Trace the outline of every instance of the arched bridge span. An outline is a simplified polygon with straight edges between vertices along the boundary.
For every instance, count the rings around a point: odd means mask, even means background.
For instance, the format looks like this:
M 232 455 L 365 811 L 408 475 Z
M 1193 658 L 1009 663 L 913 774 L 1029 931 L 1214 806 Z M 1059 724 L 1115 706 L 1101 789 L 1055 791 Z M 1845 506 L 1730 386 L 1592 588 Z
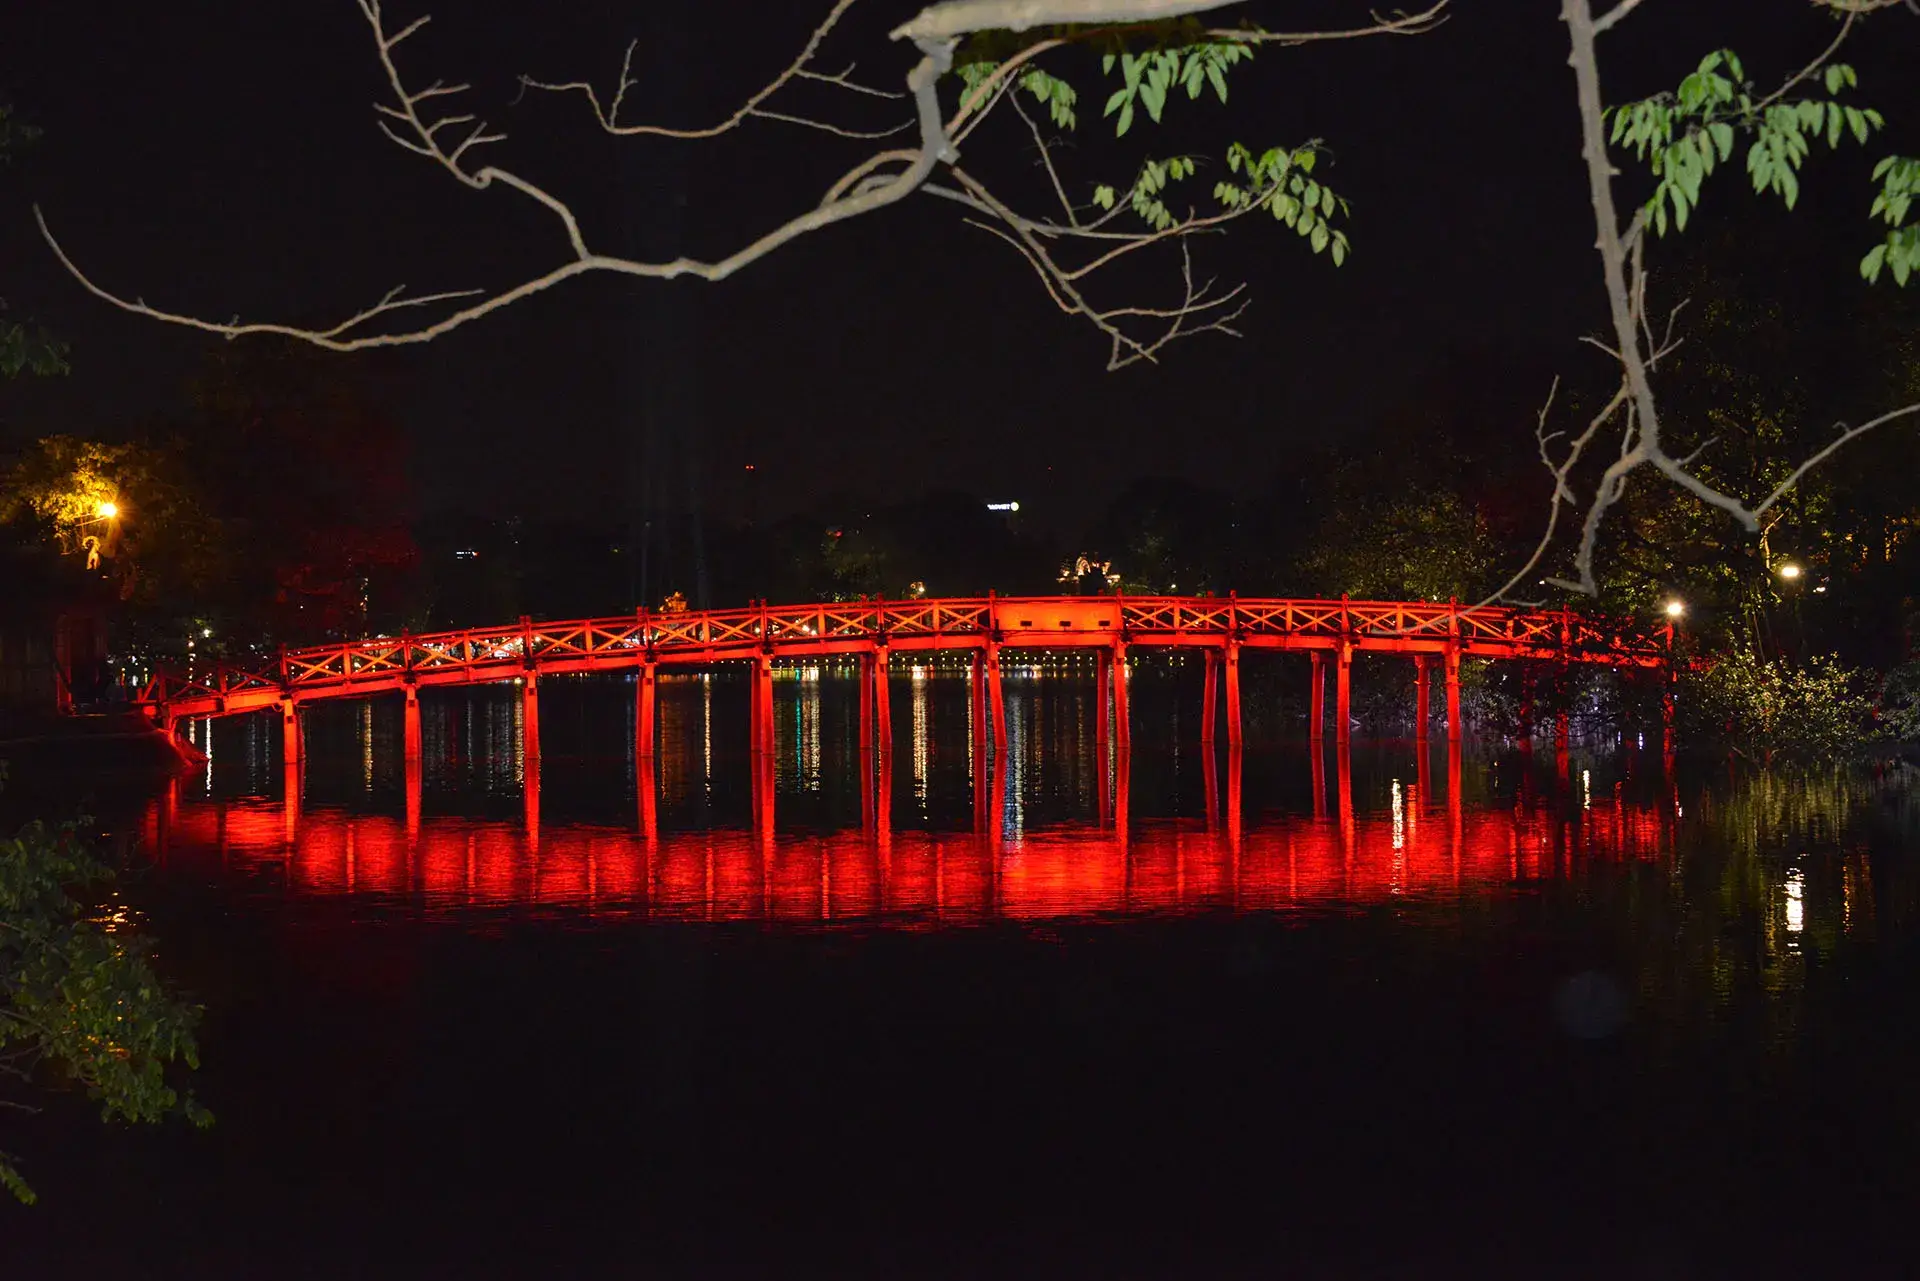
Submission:
M 135 703 L 170 731 L 182 719 L 282 709 L 290 759 L 299 753 L 297 707 L 305 702 L 405 692 L 408 756 L 418 755 L 418 689 L 520 680 L 531 744 L 537 744 L 537 697 L 541 675 L 637 669 L 636 736 L 641 756 L 654 752 L 654 680 L 657 672 L 743 660 L 754 664 L 753 741 L 757 750 L 771 745 L 772 665 L 777 660 L 853 655 L 861 661 L 863 728 L 874 745 L 888 745 L 887 672 L 891 653 L 960 652 L 973 656 L 975 705 L 1003 747 L 1006 739 L 1000 656 L 1006 650 L 1086 649 L 1102 652 L 1100 702 L 1111 705 L 1115 736 L 1123 747 L 1129 738 L 1125 667 L 1130 648 L 1199 650 L 1206 658 L 1204 737 L 1211 741 L 1222 719 L 1229 744 L 1241 738 L 1239 659 L 1243 650 L 1302 650 L 1312 662 L 1310 727 L 1318 739 L 1324 724 L 1324 667 L 1336 669 L 1335 737 L 1347 735 L 1351 662 L 1358 652 L 1401 654 L 1417 664 L 1418 726 L 1426 730 L 1431 667 L 1443 673 L 1449 736 L 1459 735 L 1459 663 L 1465 657 L 1660 668 L 1670 665 L 1673 629 L 1573 612 L 1426 602 L 1129 596 L 989 597 L 815 604 L 664 613 L 537 623 L 525 617 L 510 625 L 351 641 L 284 651 L 270 667 L 216 666 L 201 673 L 161 672 L 138 692 Z

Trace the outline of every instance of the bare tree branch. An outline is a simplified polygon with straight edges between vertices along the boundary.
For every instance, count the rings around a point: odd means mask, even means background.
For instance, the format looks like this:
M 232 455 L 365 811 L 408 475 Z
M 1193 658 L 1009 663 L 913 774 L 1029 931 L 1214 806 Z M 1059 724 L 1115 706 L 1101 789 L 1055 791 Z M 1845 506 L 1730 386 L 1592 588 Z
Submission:
M 923 143 L 908 164 L 886 181 L 840 196 L 792 219 L 721 260 L 703 261 L 684 257 L 665 262 L 647 262 L 591 252 L 571 209 L 556 197 L 512 173 L 491 165 L 468 175 L 435 140 L 434 125 L 423 121 L 415 109 L 421 96 L 408 94 L 391 59 L 392 48 L 426 23 L 423 17 L 390 38 L 383 30 L 379 0 L 357 0 L 372 27 L 404 120 L 421 149 L 467 185 L 481 190 L 496 180 L 532 196 L 555 211 L 568 233 L 576 254 L 570 261 L 496 294 L 473 289 L 406 300 L 393 290 L 380 302 L 327 329 L 313 329 L 277 323 L 217 322 L 148 306 L 143 300 L 120 297 L 89 279 L 59 244 L 37 205 L 34 213 L 44 238 L 65 268 L 90 292 L 126 311 L 232 338 L 254 334 L 277 334 L 339 351 L 423 343 L 565 280 L 593 271 L 660 279 L 688 276 L 719 281 L 802 235 L 897 202 L 917 189 L 938 163 L 951 157 L 936 93 L 937 80 L 950 66 L 951 47 L 930 43 L 906 80 L 917 105 Z M 374 318 L 428 302 L 467 297 L 482 299 L 427 325 L 409 330 L 372 334 L 352 333 Z M 860 168 L 872 169 L 872 158 Z
M 788 122 L 848 138 L 874 138 L 897 131 L 856 128 L 768 106 L 776 93 L 800 82 L 815 82 L 863 96 L 913 99 L 918 145 L 881 149 L 848 168 L 816 203 L 723 257 L 646 261 L 597 250 L 570 202 L 512 168 L 480 161 L 481 150 L 506 138 L 477 114 L 450 105 L 470 85 L 439 81 L 410 90 L 395 51 L 432 21 L 424 14 L 393 30 L 382 0 L 355 0 L 374 40 L 388 95 L 375 104 L 376 124 L 391 142 L 437 166 L 470 190 L 505 187 L 545 207 L 567 239 L 567 255 L 544 270 L 506 286 L 438 291 L 412 297 L 396 288 L 336 323 L 317 328 L 270 321 L 210 320 L 113 291 L 84 273 L 36 206 L 36 222 L 55 257 L 88 292 L 127 312 L 227 337 L 272 333 L 341 352 L 426 342 L 579 275 L 609 273 L 651 279 L 721 280 L 801 236 L 893 204 L 920 189 L 962 204 L 1032 264 L 1057 305 L 1092 322 L 1111 342 L 1110 369 L 1149 359 L 1175 337 L 1212 330 L 1228 333 L 1246 305 L 1244 286 L 1219 289 L 1195 279 L 1189 240 L 1268 204 L 1275 191 L 1249 193 L 1249 203 L 1206 218 L 1193 213 L 1167 227 L 1129 230 L 1115 221 L 1132 210 L 1124 199 L 1097 217 L 1076 209 L 1042 125 L 1016 98 L 1015 107 L 1034 139 L 1063 215 L 1060 220 L 1030 218 L 1013 210 L 956 164 L 957 144 L 988 117 L 1040 54 L 1072 41 L 1095 39 L 1129 24 L 1226 8 L 1239 0 L 958 0 L 934 5 L 892 35 L 913 39 L 921 52 L 901 95 L 857 83 L 846 71 L 820 71 L 813 62 L 857 0 L 835 0 L 790 62 L 727 117 L 704 127 L 681 128 L 624 121 L 637 45 L 628 45 L 610 98 L 585 81 L 552 82 L 523 78 L 521 88 L 584 96 L 604 132 L 703 140 L 731 131 L 753 117 Z M 968 94 L 951 119 L 942 119 L 936 83 L 950 68 L 956 38 L 983 29 L 1024 29 L 1062 24 L 1065 35 L 1042 37 L 1000 65 Z M 1084 282 L 1135 251 L 1179 241 L 1181 291 L 1164 306 L 1137 300 L 1106 307 L 1089 299 Z M 1209 30 L 1209 39 L 1282 44 L 1423 32 L 1443 20 L 1450 0 L 1435 0 L 1419 13 L 1376 16 L 1369 26 L 1329 31 Z M 958 187 L 935 186 L 927 180 L 940 165 L 949 166 Z M 1070 263 L 1061 254 L 1075 240 L 1100 242 Z
M 1065 190 L 1053 161 L 1049 142 L 1016 93 L 1011 100 L 1016 112 L 1029 129 L 1042 164 L 1067 222 L 1077 227 L 1078 221 L 1076 211 Z
M 796 79 L 816 80 L 877 97 L 896 98 L 902 96 L 858 85 L 847 79 L 852 70 L 832 76 L 807 70 L 823 42 L 858 0 L 837 0 L 825 18 L 812 31 L 800 52 L 783 70 L 722 121 L 705 127 L 679 128 L 644 123 L 623 124 L 618 120 L 628 91 L 638 83 L 632 78 L 632 62 L 639 41 L 629 41 L 622 62 L 619 81 L 611 101 L 603 105 L 595 86 L 586 81 L 546 82 L 522 75 L 522 87 L 558 93 L 577 92 L 585 97 L 602 129 L 617 136 L 652 136 L 688 140 L 709 139 L 733 130 L 754 116 L 801 125 L 844 136 L 867 138 L 883 136 L 911 126 L 904 125 L 879 133 L 850 130 L 808 117 L 762 109 L 762 104 Z
M 947 0 L 931 6 L 889 34 L 896 40 L 954 39 L 980 31 L 1007 30 L 1022 32 L 1036 27 L 1096 23 L 1106 25 L 1152 22 L 1226 7 L 1242 0 Z

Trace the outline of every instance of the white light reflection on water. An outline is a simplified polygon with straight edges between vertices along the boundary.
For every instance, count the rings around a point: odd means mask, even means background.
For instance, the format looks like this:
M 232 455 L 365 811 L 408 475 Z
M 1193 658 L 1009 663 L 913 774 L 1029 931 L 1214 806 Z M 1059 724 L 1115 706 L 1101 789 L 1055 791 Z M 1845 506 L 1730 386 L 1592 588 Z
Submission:
M 917 662 L 911 669 L 912 683 L 911 716 L 911 761 L 913 792 L 920 813 L 924 816 L 927 811 L 929 786 L 930 756 L 928 725 L 928 689 L 927 670 Z

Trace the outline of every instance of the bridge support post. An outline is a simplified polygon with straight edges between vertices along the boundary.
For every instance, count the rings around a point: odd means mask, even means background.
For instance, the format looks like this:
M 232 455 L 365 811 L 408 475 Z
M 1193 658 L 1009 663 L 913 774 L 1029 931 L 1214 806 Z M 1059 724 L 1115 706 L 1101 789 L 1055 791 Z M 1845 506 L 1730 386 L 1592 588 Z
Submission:
M 282 726 L 283 760 L 288 767 L 298 766 L 303 750 L 300 719 L 297 706 L 290 697 L 283 697 L 280 702 Z M 164 726 L 169 737 L 175 736 L 176 725 L 171 717 L 164 717 Z
M 857 654 L 858 671 L 859 739 L 862 751 L 871 750 L 875 745 L 873 720 L 874 656 L 870 651 Z
M 1324 706 L 1325 698 L 1324 657 L 1319 650 L 1309 652 L 1311 666 L 1309 700 L 1308 728 L 1310 741 L 1318 743 L 1324 739 L 1325 710 Z
M 986 653 L 989 701 L 993 736 L 996 751 L 1004 760 L 1009 738 L 1002 667 L 999 643 L 989 643 Z
M 525 761 L 523 776 L 523 820 L 528 852 L 537 855 L 539 848 L 540 822 L 540 773 L 537 756 L 528 756 Z
M 763 652 L 755 656 L 752 695 L 752 752 L 771 754 L 774 749 L 774 728 L 772 662 L 770 655 Z
M 650 760 L 655 756 L 657 739 L 656 726 L 657 665 L 650 661 L 643 664 L 638 671 L 636 690 L 635 730 L 636 758 L 645 761 Z
M 1457 645 L 1450 643 L 1444 655 L 1444 673 L 1447 702 L 1447 732 L 1450 746 L 1457 746 L 1460 741 L 1462 732 L 1460 704 L 1460 653 Z
M 1676 746 L 1675 721 L 1675 678 L 1674 651 L 1675 629 L 1671 616 L 1664 629 L 1664 659 L 1659 668 L 1662 683 L 1663 759 L 1670 784 L 1673 776 L 1673 758 Z
M 1204 681 L 1203 704 L 1200 739 L 1203 744 L 1212 744 L 1215 740 L 1220 659 L 1219 653 L 1209 648 L 1203 651 L 1204 661 Z
M 1325 763 L 1326 754 L 1323 737 L 1316 737 L 1309 745 L 1310 778 L 1313 797 L 1313 818 L 1324 819 L 1327 814 L 1327 789 Z
M 404 747 L 404 759 L 409 762 L 418 762 L 422 755 L 422 733 L 420 708 L 417 687 L 409 683 L 404 690 L 403 743 Z
M 528 786 L 537 792 L 537 780 L 539 748 L 538 707 L 538 680 L 536 671 L 529 669 L 522 674 L 522 750 L 525 772 L 530 781 Z
M 1095 668 L 1095 716 L 1096 744 L 1103 778 L 1106 770 L 1112 666 L 1105 656 L 1096 655 Z
M 1531 752 L 1534 727 L 1533 705 L 1534 683 L 1534 671 L 1532 663 L 1521 660 L 1521 692 L 1518 734 L 1522 751 Z
M 406 837 L 410 848 L 418 842 L 421 817 L 423 785 L 423 762 L 418 754 L 407 757 L 403 765 L 404 815 Z
M 1223 651 L 1225 708 L 1226 726 L 1230 748 L 1239 749 L 1243 743 L 1240 682 L 1240 645 L 1237 639 L 1229 637 Z
M 976 650 L 971 654 L 969 680 L 970 720 L 976 753 L 983 764 L 984 758 L 983 753 L 989 730 L 987 716 L 985 660 L 983 652 Z
M 1353 650 L 1351 642 L 1343 638 L 1337 652 L 1336 677 L 1336 742 L 1344 744 L 1350 740 L 1351 702 L 1351 673 Z
M 1116 748 L 1123 760 L 1130 749 L 1130 730 L 1128 710 L 1127 646 L 1125 641 L 1115 641 L 1111 654 L 1114 719 Z
M 889 684 L 890 666 L 890 654 L 888 648 L 883 645 L 876 648 L 873 657 L 873 679 L 875 744 L 880 751 L 891 751 L 890 688 Z
M 1670 665 L 1662 669 L 1662 683 L 1663 755 L 1669 765 L 1675 752 L 1676 744 L 1676 734 L 1675 730 L 1676 714 L 1673 671 Z
M 1426 654 L 1415 655 L 1416 677 L 1416 700 L 1415 741 L 1423 743 L 1429 738 L 1430 700 L 1429 659 Z

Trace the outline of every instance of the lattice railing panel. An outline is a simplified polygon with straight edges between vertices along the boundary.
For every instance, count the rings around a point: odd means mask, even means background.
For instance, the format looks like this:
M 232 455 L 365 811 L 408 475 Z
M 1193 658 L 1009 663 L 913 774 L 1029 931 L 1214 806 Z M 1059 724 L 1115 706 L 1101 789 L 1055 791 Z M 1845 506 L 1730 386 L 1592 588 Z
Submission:
M 826 641 L 877 641 L 884 637 L 948 638 L 959 648 L 1018 633 L 1043 638 L 1062 628 L 1096 636 L 1117 624 L 1120 634 L 1177 637 L 1272 637 L 1347 638 L 1357 646 L 1455 641 L 1464 653 L 1501 657 L 1565 656 L 1569 661 L 1648 664 L 1665 661 L 1669 640 L 1665 630 L 1637 627 L 1629 620 L 1503 607 L 1468 609 L 1441 603 L 1186 597 L 1044 597 L 869 601 L 625 616 L 458 630 L 288 650 L 272 670 L 229 668 L 158 674 L 139 689 L 137 704 L 214 705 L 238 693 L 352 691 L 356 686 L 387 686 L 420 673 L 473 672 L 473 679 L 498 679 L 501 671 L 553 662 L 571 667 L 632 664 L 639 652 L 670 661 L 676 653 L 711 656 L 805 650 Z

